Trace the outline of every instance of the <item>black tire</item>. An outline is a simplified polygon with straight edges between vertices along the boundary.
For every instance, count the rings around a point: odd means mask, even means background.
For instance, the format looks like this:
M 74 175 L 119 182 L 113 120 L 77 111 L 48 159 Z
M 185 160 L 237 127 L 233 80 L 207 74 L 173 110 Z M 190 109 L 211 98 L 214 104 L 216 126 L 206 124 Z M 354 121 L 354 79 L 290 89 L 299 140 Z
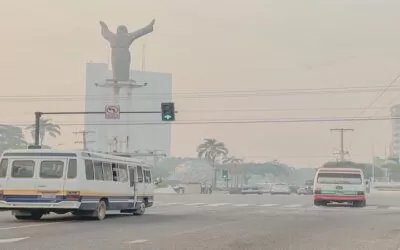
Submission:
M 366 205 L 366 201 L 364 200 L 362 201 L 354 201 L 353 204 L 354 207 L 365 207 Z
M 321 201 L 317 200 L 314 200 L 314 205 L 317 206 L 321 206 L 322 205 Z
M 146 209 L 146 205 L 143 203 L 142 202 L 139 206 L 139 208 L 135 209 L 133 213 L 133 215 L 140 216 L 144 214 Z
M 32 212 L 31 215 L 15 215 L 15 218 L 18 220 L 40 220 L 43 215 L 43 213 L 41 212 Z
M 96 219 L 100 221 L 104 220 L 106 216 L 107 206 L 107 204 L 105 200 L 100 200 L 95 211 L 94 210 L 93 217 Z

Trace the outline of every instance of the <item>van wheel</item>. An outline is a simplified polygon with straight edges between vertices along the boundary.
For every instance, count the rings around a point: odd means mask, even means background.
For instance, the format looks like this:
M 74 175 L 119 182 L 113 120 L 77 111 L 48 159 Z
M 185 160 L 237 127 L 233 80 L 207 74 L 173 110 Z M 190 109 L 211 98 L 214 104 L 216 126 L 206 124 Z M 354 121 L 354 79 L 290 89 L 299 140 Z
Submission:
M 100 201 L 94 213 L 94 215 L 93 217 L 100 221 L 104 220 L 106 216 L 107 206 L 105 200 L 100 200 Z
M 15 215 L 15 218 L 18 220 L 40 220 L 43 215 L 43 213 L 39 212 L 32 212 L 31 215 Z
M 366 205 L 366 201 L 364 200 L 362 201 L 354 201 L 353 204 L 354 207 L 365 207 Z
M 145 213 L 146 207 L 144 203 L 142 202 L 139 207 L 139 208 L 136 209 L 133 214 L 139 216 L 143 215 Z

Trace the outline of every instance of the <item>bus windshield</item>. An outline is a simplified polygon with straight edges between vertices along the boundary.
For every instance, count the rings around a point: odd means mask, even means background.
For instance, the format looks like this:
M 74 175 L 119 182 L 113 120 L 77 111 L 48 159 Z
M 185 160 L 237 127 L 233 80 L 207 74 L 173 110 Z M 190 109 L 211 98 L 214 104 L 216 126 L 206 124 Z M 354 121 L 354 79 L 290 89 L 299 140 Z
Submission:
M 362 179 L 361 174 L 353 173 L 319 173 L 318 175 L 317 182 L 321 184 L 362 184 Z

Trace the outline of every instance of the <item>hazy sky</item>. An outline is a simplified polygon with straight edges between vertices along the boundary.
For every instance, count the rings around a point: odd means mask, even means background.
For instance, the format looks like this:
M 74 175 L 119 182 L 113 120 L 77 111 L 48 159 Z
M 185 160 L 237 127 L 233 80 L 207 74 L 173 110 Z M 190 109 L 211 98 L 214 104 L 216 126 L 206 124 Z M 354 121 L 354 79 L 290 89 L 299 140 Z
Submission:
M 307 1 L 289 0 L 250 0 L 246 1 L 218 0 L 84 0 L 34 0 L 0 0 L 0 78 L 2 82 L 0 113 L 4 123 L 23 125 L 33 123 L 33 111 L 84 110 L 84 67 L 86 62 L 108 62 L 109 47 L 100 34 L 99 20 L 104 20 L 114 31 L 118 24 L 126 24 L 130 30 L 142 27 L 155 18 L 156 22 L 153 33 L 135 42 L 132 49 L 133 68 L 141 68 L 142 45 L 146 43 L 146 70 L 172 73 L 176 107 L 179 111 L 178 120 L 306 118 L 356 116 L 378 96 L 381 92 L 304 95 L 267 96 L 266 90 L 281 89 L 327 88 L 388 85 L 400 71 L 400 0 L 311 0 Z M 225 142 L 233 155 L 253 161 L 260 161 L 276 159 L 293 165 L 316 166 L 332 158 L 332 152 L 339 147 L 339 134 L 332 134 L 328 129 L 340 127 L 354 128 L 355 132 L 346 134 L 346 148 L 351 144 L 351 159 L 370 161 L 373 141 L 377 154 L 384 154 L 385 146 L 389 144 L 391 129 L 389 121 L 363 122 L 205 125 L 174 125 L 173 130 L 173 155 L 192 156 L 203 138 L 213 137 Z M 400 95 L 397 82 L 373 106 L 381 109 L 370 109 L 362 115 L 388 116 L 388 106 L 398 103 Z M 48 144 L 71 148 L 77 138 L 71 134 L 83 126 L 63 126 L 63 137 L 48 140 Z M 50 117 L 57 123 L 83 123 L 82 117 L 60 117 Z M 240 97 L 225 96 L 213 97 L 209 95 L 223 91 L 248 91 Z M 204 98 L 188 98 L 187 92 L 212 92 Z

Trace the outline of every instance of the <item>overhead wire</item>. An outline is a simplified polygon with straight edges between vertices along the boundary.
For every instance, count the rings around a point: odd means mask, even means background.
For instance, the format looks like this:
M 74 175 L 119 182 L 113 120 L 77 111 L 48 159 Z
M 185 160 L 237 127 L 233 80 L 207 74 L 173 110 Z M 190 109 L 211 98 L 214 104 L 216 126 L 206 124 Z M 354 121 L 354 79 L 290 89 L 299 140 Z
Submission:
M 392 88 L 393 90 L 392 86 L 400 79 L 400 73 L 398 73 L 386 86 L 361 112 L 356 116 L 359 117 L 360 117 L 371 107 L 388 91 Z M 362 125 L 365 123 L 361 123 L 360 128 L 359 126 L 356 130 L 355 128 L 355 134 L 352 138 L 350 142 L 349 147 L 350 151 L 355 140 L 356 139 L 360 129 L 362 129 Z M 372 117 L 380 113 L 383 109 L 384 108 L 382 108 L 378 110 L 372 115 L 369 117 Z

